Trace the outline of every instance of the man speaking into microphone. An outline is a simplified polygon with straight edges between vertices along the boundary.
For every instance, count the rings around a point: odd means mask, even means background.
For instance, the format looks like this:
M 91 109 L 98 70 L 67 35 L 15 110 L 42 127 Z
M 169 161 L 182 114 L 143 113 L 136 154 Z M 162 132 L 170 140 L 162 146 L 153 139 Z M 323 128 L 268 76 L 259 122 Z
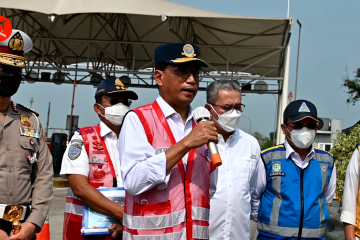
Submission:
M 258 141 L 252 136 L 238 129 L 241 115 L 246 106 L 242 102 L 240 84 L 234 80 L 219 80 L 211 83 L 206 89 L 207 101 L 205 106 L 210 112 L 211 117 L 215 124 L 218 135 L 218 142 L 217 146 L 223 164 L 210 174 L 212 179 L 211 183 L 216 185 L 210 187 L 211 194 L 210 227 L 210 239 L 218 240 L 223 239 L 243 240 L 250 239 L 250 229 L 251 195 L 255 187 L 257 179 L 257 166 L 260 159 L 260 147 Z M 214 194 L 213 189 L 217 189 Z
M 197 45 L 185 43 L 170 43 L 155 48 L 155 68 L 154 77 L 159 89 L 159 95 L 153 103 L 135 109 L 125 117 L 119 139 L 118 146 L 120 154 L 121 168 L 126 194 L 125 212 L 123 219 L 124 230 L 122 239 L 170 239 L 174 240 L 191 239 L 209 239 L 209 208 L 210 164 L 206 157 L 206 144 L 210 142 L 217 142 L 217 134 L 214 122 L 210 121 L 195 123 L 190 105 L 197 93 L 202 75 L 201 67 L 207 67 L 206 63 L 199 58 L 199 51 Z

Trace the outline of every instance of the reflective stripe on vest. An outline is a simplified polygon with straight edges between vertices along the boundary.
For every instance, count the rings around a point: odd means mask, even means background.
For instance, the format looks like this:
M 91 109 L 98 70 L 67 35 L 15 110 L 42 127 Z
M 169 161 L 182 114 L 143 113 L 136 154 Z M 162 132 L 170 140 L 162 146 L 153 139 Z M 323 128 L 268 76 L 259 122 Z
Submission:
M 158 235 L 133 235 L 125 231 L 123 233 L 123 239 L 130 240 L 186 240 L 186 230 L 184 227 L 180 232 L 170 233 Z
M 128 215 L 124 213 L 123 220 L 123 225 L 130 229 L 142 229 L 146 230 L 153 229 L 158 229 L 172 227 L 180 224 L 181 223 L 186 221 L 186 210 L 184 209 L 180 211 L 168 214 L 152 216 L 134 216 Z M 209 209 L 198 207 L 192 206 L 192 219 L 195 220 L 205 221 L 209 221 Z
M 261 231 L 275 235 L 287 237 L 298 237 L 299 232 L 299 228 L 279 227 L 281 226 L 268 225 L 261 222 L 258 222 L 258 231 Z M 324 236 L 325 234 L 325 227 L 316 229 L 303 228 L 302 231 L 301 237 L 304 238 L 320 238 Z
M 83 202 L 73 194 L 73 192 L 70 187 L 69 187 L 67 191 L 67 195 L 65 207 L 65 213 L 68 213 L 82 216 L 83 214 Z
M 178 225 L 186 220 L 186 211 L 184 208 L 183 210 L 176 212 L 175 212 L 168 214 L 152 216 L 134 216 L 128 215 L 124 213 L 123 220 L 123 225 L 130 229 L 142 229 L 146 230 L 153 229 L 158 229 L 172 227 L 176 225 Z
M 124 231 L 123 235 L 123 239 L 130 240 L 186 240 L 186 228 L 183 228 L 180 232 L 170 233 L 158 235 L 133 235 L 125 231 Z M 196 239 L 209 239 L 209 230 L 207 226 L 203 226 L 195 225 L 193 227 L 193 238 Z

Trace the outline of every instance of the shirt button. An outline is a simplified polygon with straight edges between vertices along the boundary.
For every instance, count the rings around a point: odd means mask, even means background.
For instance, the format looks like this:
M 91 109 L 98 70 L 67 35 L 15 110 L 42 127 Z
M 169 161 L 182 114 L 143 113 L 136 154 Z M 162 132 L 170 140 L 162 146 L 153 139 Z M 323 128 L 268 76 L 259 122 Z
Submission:
M 8 146 L 6 150 L 9 151 L 10 151 L 10 148 Z
M 13 196 L 13 192 L 10 192 L 10 196 Z
M 232 206 L 231 202 L 230 204 L 229 202 L 229 206 Z
M 231 187 L 231 184 L 229 184 L 229 187 Z
M 10 174 L 13 170 L 11 169 L 9 169 Z

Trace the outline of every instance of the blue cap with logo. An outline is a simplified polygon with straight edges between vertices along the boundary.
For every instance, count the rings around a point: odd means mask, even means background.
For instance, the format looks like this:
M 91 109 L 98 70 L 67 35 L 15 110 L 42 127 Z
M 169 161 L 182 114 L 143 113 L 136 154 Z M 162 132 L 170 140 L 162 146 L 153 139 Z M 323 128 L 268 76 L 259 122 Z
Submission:
M 133 91 L 127 89 L 120 79 L 115 77 L 110 78 L 102 80 L 100 83 L 95 94 L 95 98 L 97 98 L 103 95 L 116 94 L 122 95 L 128 99 L 136 100 L 138 99 L 138 95 Z
M 199 57 L 199 49 L 197 45 L 189 43 L 169 43 L 157 47 L 155 50 L 155 65 L 161 62 L 164 62 L 172 64 L 192 63 L 195 63 L 202 67 L 206 67 L 208 66 L 205 61 L 201 60 Z
M 283 116 L 283 121 L 285 125 L 287 119 L 289 119 L 294 122 L 296 122 L 308 117 L 309 117 L 317 121 L 318 121 L 317 114 L 317 110 L 314 104 L 309 101 L 305 100 L 297 100 L 292 102 L 285 108 Z

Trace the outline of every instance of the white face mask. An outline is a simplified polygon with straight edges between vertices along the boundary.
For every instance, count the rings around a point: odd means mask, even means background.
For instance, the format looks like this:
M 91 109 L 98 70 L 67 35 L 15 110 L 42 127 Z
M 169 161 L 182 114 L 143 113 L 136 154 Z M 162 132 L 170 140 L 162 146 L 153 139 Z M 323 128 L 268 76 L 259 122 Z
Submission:
M 295 146 L 301 149 L 303 149 L 307 148 L 311 146 L 315 138 L 315 130 L 313 129 L 308 129 L 307 127 L 304 127 L 300 130 L 293 129 L 291 132 L 286 128 L 290 133 L 291 135 L 291 139 L 288 139 L 293 142 Z
M 105 115 L 101 115 L 113 124 L 117 126 L 121 125 L 124 117 L 127 112 L 129 111 L 129 107 L 125 106 L 124 104 L 120 102 L 110 107 L 104 107 L 99 104 L 98 105 L 103 108 L 105 109 Z
M 220 115 L 216 112 L 212 105 L 211 106 L 214 111 L 218 116 L 218 120 L 213 119 L 227 132 L 231 132 L 235 131 L 237 127 L 238 127 L 240 122 L 241 112 L 237 110 L 234 109 L 224 113 L 225 114 Z

